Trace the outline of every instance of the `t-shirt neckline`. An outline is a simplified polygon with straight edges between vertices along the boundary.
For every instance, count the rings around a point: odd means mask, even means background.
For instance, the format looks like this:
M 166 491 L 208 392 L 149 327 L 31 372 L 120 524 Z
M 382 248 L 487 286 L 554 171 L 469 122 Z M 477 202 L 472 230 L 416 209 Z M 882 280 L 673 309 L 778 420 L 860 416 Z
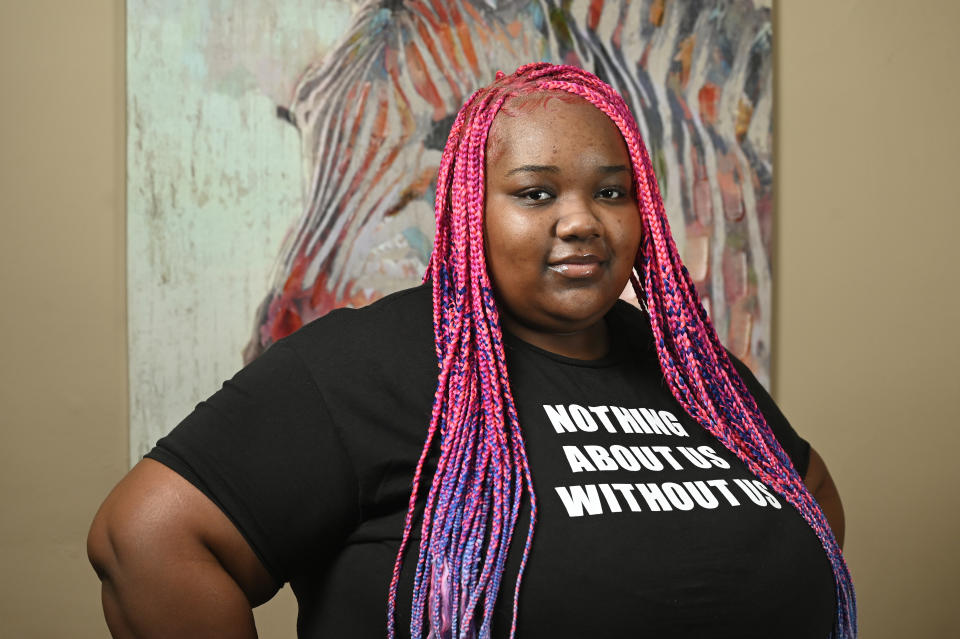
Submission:
M 581 359 L 568 357 L 536 346 L 503 329 L 503 341 L 508 347 L 531 353 L 535 355 L 549 359 L 565 365 L 588 368 L 607 368 L 621 363 L 626 359 L 627 353 L 622 337 L 618 333 L 616 323 L 610 321 L 609 313 L 605 320 L 607 321 L 610 340 L 610 347 L 606 355 L 595 359 Z

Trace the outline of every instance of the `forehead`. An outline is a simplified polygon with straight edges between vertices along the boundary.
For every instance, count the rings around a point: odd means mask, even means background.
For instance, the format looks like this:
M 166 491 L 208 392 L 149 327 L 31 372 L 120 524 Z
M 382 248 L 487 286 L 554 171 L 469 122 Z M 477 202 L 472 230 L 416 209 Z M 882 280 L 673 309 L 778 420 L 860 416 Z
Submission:
M 564 92 L 544 92 L 514 98 L 506 103 L 496 116 L 489 132 L 486 155 L 488 165 L 505 162 L 545 162 L 549 156 L 585 153 L 599 154 L 607 158 L 628 161 L 626 146 L 619 130 L 606 114 L 583 98 Z

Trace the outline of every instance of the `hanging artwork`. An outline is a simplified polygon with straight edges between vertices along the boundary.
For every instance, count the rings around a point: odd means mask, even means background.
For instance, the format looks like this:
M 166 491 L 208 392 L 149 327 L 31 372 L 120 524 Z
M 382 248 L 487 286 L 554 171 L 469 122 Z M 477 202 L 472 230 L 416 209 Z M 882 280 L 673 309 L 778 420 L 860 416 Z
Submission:
M 254 7 L 218 2 L 178 3 L 132 0 L 128 3 L 129 293 L 131 380 L 131 457 L 135 461 L 198 400 L 213 392 L 224 378 L 280 338 L 335 307 L 363 305 L 393 291 L 420 283 L 432 241 L 434 183 L 444 142 L 457 109 L 476 88 L 526 62 L 540 60 L 576 65 L 594 72 L 626 96 L 649 148 L 677 244 L 723 342 L 768 385 L 770 365 L 772 197 L 772 35 L 770 1 L 592 0 L 588 1 L 388 0 L 353 2 L 287 0 Z

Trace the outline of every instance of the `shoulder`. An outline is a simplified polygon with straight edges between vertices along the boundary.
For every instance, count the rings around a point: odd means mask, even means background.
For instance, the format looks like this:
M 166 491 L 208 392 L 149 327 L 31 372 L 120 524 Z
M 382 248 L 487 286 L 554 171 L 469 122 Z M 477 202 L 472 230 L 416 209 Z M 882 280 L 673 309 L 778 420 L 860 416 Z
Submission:
M 805 473 L 809 462 L 810 452 L 810 445 L 797 434 L 770 395 L 748 367 L 731 353 L 726 351 L 734 370 L 757 405 L 767 424 L 796 467 L 801 476 Z M 634 306 L 622 300 L 618 300 L 606 317 L 616 339 L 629 346 L 637 353 L 649 353 L 656 350 L 648 315 Z
M 296 353 L 316 377 L 329 377 L 354 371 L 368 377 L 378 371 L 394 374 L 404 367 L 427 368 L 435 376 L 436 368 L 432 314 L 432 289 L 428 284 L 392 293 L 365 307 L 354 309 L 337 309 L 303 327 L 277 344 Z
M 368 327 L 377 327 L 388 316 L 400 321 L 400 324 L 390 323 L 394 325 L 401 325 L 412 320 L 423 319 L 430 321 L 432 314 L 432 289 L 428 283 L 411 288 L 401 290 L 387 295 L 365 306 L 358 308 L 338 308 L 307 324 L 288 338 L 315 336 L 323 331 L 337 328 L 342 330 L 361 329 Z
M 374 345 L 396 344 L 397 339 L 421 341 L 426 338 L 432 341 L 433 336 L 432 319 L 432 290 L 427 284 L 390 294 L 364 307 L 336 309 L 304 326 L 278 343 L 299 352 L 310 351 L 314 349 L 345 350 L 353 352 Z
M 809 466 L 811 449 L 809 443 L 797 433 L 764 386 L 757 379 L 749 367 L 727 350 L 727 355 L 748 391 L 755 401 L 768 426 L 791 460 L 801 477 L 805 475 Z

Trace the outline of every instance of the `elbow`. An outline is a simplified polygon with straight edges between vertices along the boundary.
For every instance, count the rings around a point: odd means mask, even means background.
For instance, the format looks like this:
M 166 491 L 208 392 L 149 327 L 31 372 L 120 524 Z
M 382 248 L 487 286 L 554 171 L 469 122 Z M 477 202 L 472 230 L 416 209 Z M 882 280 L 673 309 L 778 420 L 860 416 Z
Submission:
M 87 556 L 90 563 L 101 582 L 107 582 L 116 571 L 119 563 L 117 550 L 111 525 L 108 509 L 105 504 L 99 510 L 94 518 L 88 533 L 86 544 Z
M 104 617 L 112 637 L 118 638 L 130 638 L 138 636 L 132 629 L 118 597 L 117 583 L 120 564 L 115 532 L 110 521 L 109 509 L 105 503 L 97 513 L 91 525 L 87 538 L 87 556 L 101 583 L 101 599 Z

